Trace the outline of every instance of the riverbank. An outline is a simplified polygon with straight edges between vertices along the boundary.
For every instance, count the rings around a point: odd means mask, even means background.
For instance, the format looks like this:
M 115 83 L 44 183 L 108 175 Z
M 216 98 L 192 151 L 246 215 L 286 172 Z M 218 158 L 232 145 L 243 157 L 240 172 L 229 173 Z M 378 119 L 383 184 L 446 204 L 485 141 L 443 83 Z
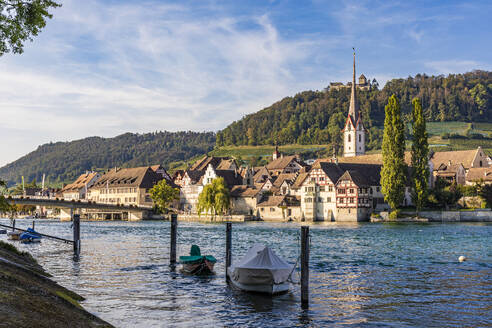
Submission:
M 0 310 L 1 316 L 0 327 L 22 327 L 31 326 L 52 328 L 63 327 L 112 327 L 111 325 L 83 309 L 79 302 L 84 300 L 83 297 L 59 285 L 48 277 L 50 277 L 29 253 L 20 251 L 10 244 L 0 241 Z

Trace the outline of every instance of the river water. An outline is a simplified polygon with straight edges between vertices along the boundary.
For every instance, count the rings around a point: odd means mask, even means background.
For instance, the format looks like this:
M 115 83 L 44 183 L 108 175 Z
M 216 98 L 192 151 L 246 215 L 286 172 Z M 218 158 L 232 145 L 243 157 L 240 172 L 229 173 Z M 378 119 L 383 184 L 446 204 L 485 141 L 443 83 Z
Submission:
M 492 224 L 323 224 L 311 226 L 310 297 L 311 302 L 309 310 L 300 310 L 300 285 L 292 285 L 289 293 L 272 298 L 247 294 L 229 288 L 225 282 L 224 271 L 225 247 L 225 224 L 178 223 L 178 255 L 187 255 L 191 243 L 199 244 L 203 254 L 213 254 L 218 260 L 215 277 L 204 277 L 183 276 L 169 269 L 169 222 L 116 222 L 81 222 L 82 253 L 79 262 L 73 261 L 71 245 L 45 239 L 38 245 L 15 244 L 20 248 L 31 252 L 51 275 L 62 285 L 86 297 L 82 305 L 88 310 L 118 327 L 230 327 L 321 327 L 338 325 L 372 327 L 492 327 Z M 299 254 L 299 238 L 300 226 L 296 224 L 247 223 L 233 225 L 233 262 L 256 242 L 268 244 L 279 255 L 294 264 Z M 36 231 L 71 239 L 71 222 L 37 220 Z M 26 227 L 32 222 L 17 219 L 17 227 Z M 462 263 L 458 262 L 459 255 L 465 255 L 469 260 Z M 8 224 L 9 220 L 0 218 L 0 223 Z M 0 235 L 0 240 L 6 240 L 6 235 Z

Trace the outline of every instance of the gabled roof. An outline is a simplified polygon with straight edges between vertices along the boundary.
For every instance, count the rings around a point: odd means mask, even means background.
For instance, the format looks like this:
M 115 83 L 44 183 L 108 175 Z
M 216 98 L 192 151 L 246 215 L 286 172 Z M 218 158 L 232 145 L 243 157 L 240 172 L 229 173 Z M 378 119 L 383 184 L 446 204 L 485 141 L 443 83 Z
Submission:
M 231 165 L 235 162 L 232 158 L 228 157 L 221 157 L 205 156 L 195 162 L 190 169 L 193 170 L 201 170 L 205 171 L 207 168 L 210 163 L 214 169 L 220 169 L 227 170 L 231 169 Z
M 275 195 L 273 196 L 268 196 L 261 200 L 257 205 L 257 207 L 277 207 L 282 205 L 289 206 L 299 206 L 300 204 L 300 198 L 294 196 L 286 195 Z
M 437 172 L 438 174 L 443 173 L 456 173 L 459 171 L 460 167 L 464 169 L 464 167 L 461 163 L 457 164 L 453 164 L 449 165 L 443 163 L 437 168 Z
M 289 184 L 294 182 L 297 175 L 297 173 L 282 173 L 280 174 L 279 174 L 273 183 L 273 186 L 276 187 L 280 187 L 285 180 Z
M 290 163 L 294 161 L 294 162 L 298 163 L 297 158 L 295 155 L 290 155 L 292 156 L 287 156 L 281 157 L 267 164 L 266 167 L 269 170 L 285 169 Z
M 348 180 L 352 181 L 356 186 L 361 187 L 371 186 L 371 183 L 368 182 L 368 179 L 365 178 L 368 176 L 362 175 L 360 171 L 348 170 L 350 171 L 345 171 L 345 173 L 338 179 L 337 183 L 342 182 L 340 181 Z
M 485 183 L 486 182 L 492 181 L 492 167 L 488 167 L 484 168 L 480 168 L 470 168 L 467 173 L 466 176 L 466 181 L 471 182 L 478 182 L 482 179 Z
M 251 187 L 243 185 L 236 185 L 231 188 L 231 192 L 230 193 L 232 197 L 254 197 L 260 193 L 261 189 L 255 187 Z
M 256 182 L 261 180 L 262 176 L 267 176 L 267 178 L 270 178 L 271 176 L 268 170 L 265 166 L 261 166 L 263 167 L 259 167 L 255 168 L 255 173 L 253 177 L 253 180 Z
M 206 171 L 198 170 L 186 170 L 184 174 L 185 175 L 187 175 L 190 179 L 193 185 L 194 184 L 200 182 L 201 178 L 204 176 L 205 172 Z
M 99 174 L 96 172 L 89 172 L 79 176 L 73 183 L 67 185 L 62 188 L 61 192 L 78 191 L 83 188 L 85 188 L 85 185 L 90 183 L 92 179 L 96 177 Z
M 236 185 L 242 185 L 242 177 L 234 171 L 232 170 L 215 170 L 217 176 L 224 178 L 224 180 L 228 188 L 231 188 Z
M 321 168 L 323 171 L 333 183 L 336 183 L 340 178 L 346 171 L 355 172 L 360 175 L 364 177 L 364 183 L 374 186 L 380 184 L 380 172 L 382 166 L 377 164 L 347 163 L 337 163 L 317 161 L 313 166 L 313 170 L 315 168 Z M 352 173 L 355 175 L 356 173 Z
M 158 182 L 163 179 L 162 175 L 158 174 L 152 170 L 148 165 L 144 167 L 128 168 L 118 168 L 112 169 L 105 173 L 93 186 L 93 188 L 118 187 L 128 187 L 151 188 Z
M 449 163 L 453 164 L 462 163 L 465 169 L 471 168 L 473 161 L 477 155 L 478 149 L 472 150 L 452 151 L 436 152 L 431 155 L 431 160 L 435 168 L 438 168 L 442 164 L 449 164 Z
M 291 187 L 291 189 L 298 189 L 300 188 L 302 184 L 308 176 L 309 174 L 309 172 L 302 172 L 300 173 L 299 173 L 296 179 Z

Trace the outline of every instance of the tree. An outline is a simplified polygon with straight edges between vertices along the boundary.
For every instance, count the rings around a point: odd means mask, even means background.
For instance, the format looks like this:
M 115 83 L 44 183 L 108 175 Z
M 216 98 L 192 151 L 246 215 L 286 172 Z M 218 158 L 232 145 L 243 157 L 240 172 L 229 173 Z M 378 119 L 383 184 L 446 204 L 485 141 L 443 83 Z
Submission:
M 200 194 L 198 198 L 198 213 L 199 215 L 204 212 L 207 213 L 211 213 L 215 217 L 216 214 L 225 214 L 230 207 L 230 196 L 228 188 L 226 187 L 224 179 L 222 177 L 214 178 L 211 183 L 206 185 Z
M 49 11 L 50 8 L 60 7 L 62 5 L 50 0 L 0 0 L 0 55 L 11 52 L 19 54 L 23 52 L 23 45 L 26 40 L 32 41 L 34 36 L 37 36 L 41 29 L 45 27 L 47 18 L 53 18 Z
M 165 212 L 169 206 L 174 200 L 179 199 L 179 189 L 171 186 L 167 183 L 166 179 L 163 179 L 151 188 L 149 192 L 152 199 L 157 207 L 161 213 Z
M 11 208 L 10 204 L 7 201 L 4 196 L 4 191 L 6 188 L 7 187 L 5 182 L 2 180 L 0 180 L 0 212 L 6 212 L 10 210 Z
M 429 176 L 428 159 L 429 148 L 428 143 L 428 135 L 426 129 L 426 122 L 423 113 L 422 107 L 418 98 L 416 98 L 412 101 L 413 107 L 413 114 L 412 127 L 413 141 L 411 151 L 413 198 L 418 213 L 423 207 L 427 199 L 428 191 L 428 180 Z
M 396 209 L 400 205 L 403 200 L 406 179 L 404 157 L 404 149 L 405 145 L 404 134 L 404 125 L 401 116 L 400 103 L 394 94 L 389 99 L 385 111 L 384 130 L 382 146 L 383 165 L 381 171 L 381 186 L 385 201 L 389 204 L 392 209 Z

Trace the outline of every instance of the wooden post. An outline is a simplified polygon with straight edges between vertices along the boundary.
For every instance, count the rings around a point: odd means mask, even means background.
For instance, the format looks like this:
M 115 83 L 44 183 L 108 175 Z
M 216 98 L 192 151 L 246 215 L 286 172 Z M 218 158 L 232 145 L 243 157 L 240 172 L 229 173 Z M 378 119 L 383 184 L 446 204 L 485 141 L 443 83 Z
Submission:
M 74 256 L 79 256 L 80 254 L 80 216 L 79 214 L 75 214 L 74 216 L 73 214 L 73 232 L 74 252 Z
M 309 226 L 302 226 L 301 229 L 301 307 L 306 310 L 309 306 L 309 246 Z
M 35 230 L 35 222 L 33 219 L 32 224 L 32 229 Z
M 15 231 L 16 220 L 14 219 L 13 218 L 12 231 Z
M 171 245 L 170 246 L 170 265 L 173 265 L 172 266 L 176 264 L 176 253 L 177 233 L 177 214 L 173 213 L 171 216 L 170 241 Z
M 232 258 L 231 247 L 232 249 L 232 223 L 227 221 L 226 226 L 226 259 L 225 263 L 226 267 L 225 271 L 226 275 L 226 280 L 227 282 L 229 278 L 228 275 L 228 268 L 230 267 Z

